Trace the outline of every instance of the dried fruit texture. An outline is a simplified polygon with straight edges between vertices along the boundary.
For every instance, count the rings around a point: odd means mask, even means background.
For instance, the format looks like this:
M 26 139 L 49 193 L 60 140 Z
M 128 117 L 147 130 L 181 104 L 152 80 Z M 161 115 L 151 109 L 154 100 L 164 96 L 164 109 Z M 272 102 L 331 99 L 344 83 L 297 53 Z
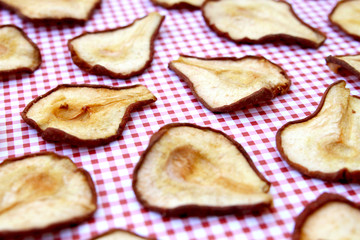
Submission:
M 194 94 L 205 107 L 214 112 L 225 112 L 234 111 L 258 102 L 271 99 L 280 94 L 286 93 L 291 83 L 283 69 L 262 57 L 248 56 L 241 58 L 210 58 L 206 59 L 187 56 L 182 56 L 177 60 L 173 61 L 169 64 L 169 68 L 186 81 Z
M 336 73 L 340 72 L 340 74 L 343 70 L 347 70 L 355 75 L 359 78 L 360 78 L 360 54 L 358 55 L 354 55 L 334 56 L 328 56 L 326 59 L 327 64 L 332 71 Z
M 141 19 L 136 20 L 131 24 L 127 26 L 115 29 L 92 33 L 85 33 L 69 41 L 68 45 L 74 62 L 80 68 L 87 72 L 98 75 L 107 75 L 114 78 L 121 78 L 125 79 L 142 73 L 146 68 L 150 66 L 153 57 L 154 47 L 154 40 L 164 19 L 159 13 L 154 12 Z
M 141 85 L 137 85 L 126 87 L 111 87 L 99 85 L 85 85 L 61 85 L 56 88 L 37 98 L 27 105 L 21 115 L 27 123 L 38 130 L 43 138 L 48 141 L 59 141 L 81 146 L 96 146 L 104 144 L 119 138 L 124 127 L 132 111 L 137 108 L 156 101 L 156 97 L 145 87 Z
M 154 4 L 159 5 L 166 8 L 200 8 L 201 6 L 205 1 L 206 0 L 151 0 Z
M 341 239 L 356 240 L 360 237 L 360 206 L 339 195 L 335 194 L 324 193 L 316 200 L 308 205 L 301 214 L 297 217 L 292 240 L 309 240 L 316 239 L 337 240 Z
M 79 223 L 91 218 L 96 209 L 96 194 L 93 183 L 89 174 L 84 169 L 78 169 L 74 163 L 67 157 L 57 155 L 53 153 L 39 153 L 37 154 L 28 155 L 18 158 L 5 160 L 0 166 L 0 237 L 7 237 L 17 235 L 26 235 L 38 232 L 42 232 Z
M 26 72 L 31 73 L 38 69 L 41 63 L 41 55 L 39 49 L 27 36 L 21 29 L 13 25 L 4 25 L 0 27 L 0 74 L 7 74 L 21 72 Z
M 291 43 L 297 43 L 305 47 L 317 48 L 321 46 L 326 39 L 325 35 L 303 22 L 294 12 L 290 4 L 282 1 L 264 0 L 207 0 L 202 7 L 203 16 L 208 25 L 217 33 L 239 43 L 260 43 L 271 42 L 280 40 Z
M 93 238 L 93 240 L 144 240 L 148 239 L 135 234 L 126 230 L 118 229 L 113 229 L 97 237 Z
M 276 137 L 278 149 L 284 159 L 292 166 L 302 173 L 308 176 L 330 181 L 334 181 L 355 182 L 360 183 L 360 140 L 358 136 L 360 135 L 360 98 L 352 96 L 350 96 L 350 90 L 345 87 L 346 83 L 341 81 L 333 84 L 327 89 L 317 110 L 311 115 L 304 119 L 285 124 L 278 132 Z
M 360 40 L 360 0 L 347 0 L 343 1 L 339 1 L 330 14 L 329 17 L 330 22 L 339 27 L 344 32 L 358 40 Z
M 101 0 L 50 0 L 52 1 L 44 0 L 0 0 L 0 4 L 4 5 L 10 9 L 14 10 L 16 12 L 21 16 L 27 19 L 35 21 L 48 20 L 66 20 L 85 21 L 89 19 L 92 13 L 97 6 L 100 5 Z
M 238 214 L 245 211 L 258 210 L 271 206 L 272 196 L 268 192 L 271 184 L 258 172 L 248 155 L 240 145 L 222 132 L 209 128 L 183 123 L 165 125 L 159 132 L 152 136 L 148 147 L 142 156 L 134 171 L 133 188 L 138 199 L 145 207 L 169 216 L 177 216 L 190 215 L 194 216 L 211 215 Z

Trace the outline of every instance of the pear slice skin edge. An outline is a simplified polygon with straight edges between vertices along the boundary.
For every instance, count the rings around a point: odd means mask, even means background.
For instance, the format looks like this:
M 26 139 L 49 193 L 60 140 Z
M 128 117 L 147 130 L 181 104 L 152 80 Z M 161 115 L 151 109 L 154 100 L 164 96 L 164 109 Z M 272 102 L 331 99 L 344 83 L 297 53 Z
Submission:
M 209 27 L 211 29 L 219 36 L 224 37 L 236 43 L 257 44 L 271 43 L 278 42 L 283 42 L 287 44 L 297 44 L 305 48 L 312 48 L 316 49 L 323 45 L 326 39 L 326 35 L 322 32 L 306 23 L 301 19 L 297 15 L 292 7 L 292 5 L 285 1 L 279 0 L 281 1 L 272 0 L 268 0 L 276 3 L 281 3 L 287 5 L 292 16 L 301 23 L 301 24 L 320 36 L 321 36 L 322 40 L 318 42 L 307 39 L 306 38 L 293 36 L 285 33 L 278 33 L 265 35 L 259 38 L 254 39 L 247 37 L 239 38 L 235 38 L 231 37 L 229 32 L 222 30 L 216 26 L 216 24 L 211 22 L 211 20 L 206 14 L 206 7 L 207 3 L 217 2 L 221 2 L 221 0 L 208 0 L 204 2 L 201 8 L 203 17 L 206 23 Z
M 17 231 L 10 230 L 0 231 L 0 237 L 7 239 L 8 237 L 13 238 L 10 237 L 23 236 L 23 237 L 35 234 L 39 234 L 51 231 L 55 231 L 64 228 L 74 226 L 91 219 L 96 211 L 97 209 L 97 198 L 96 189 L 93 181 L 89 173 L 85 170 L 81 168 L 77 168 L 74 162 L 70 158 L 51 152 L 38 152 L 40 153 L 35 153 L 24 155 L 20 157 L 10 158 L 4 160 L 0 165 L 0 167 L 6 167 L 6 165 L 13 164 L 21 163 L 21 161 L 25 161 L 30 158 L 42 157 L 46 157 L 48 156 L 54 158 L 55 161 L 63 161 L 65 160 L 75 167 L 73 173 L 78 174 L 82 176 L 86 179 L 87 185 L 91 193 L 91 203 L 94 207 L 89 208 L 89 212 L 81 216 L 74 217 L 67 220 L 56 223 L 51 223 L 44 227 Z
M 103 0 L 97 0 L 93 5 L 90 10 L 88 10 L 87 16 L 83 18 L 71 17 L 72 16 L 53 17 L 35 18 L 23 13 L 21 7 L 6 3 L 6 1 L 0 0 L 0 5 L 4 6 L 4 8 L 8 9 L 15 12 L 18 16 L 25 20 L 26 20 L 30 21 L 34 23 L 42 24 L 45 22 L 43 21 L 49 22 L 60 23 L 58 22 L 73 23 L 84 23 L 91 18 L 91 17 L 95 11 L 95 10 L 101 6 L 101 1 Z
M 260 212 L 264 211 L 272 206 L 272 197 L 269 193 L 271 183 L 258 171 L 250 157 L 239 143 L 222 132 L 208 127 L 203 127 L 189 123 L 172 123 L 164 126 L 150 138 L 149 144 L 145 151 L 142 154 L 139 161 L 135 167 L 133 174 L 133 179 L 132 186 L 135 194 L 139 202 L 147 209 L 158 212 L 163 216 L 172 217 L 197 216 L 209 216 L 215 215 L 220 216 L 230 214 L 238 215 L 255 212 Z M 223 206 L 196 204 L 183 204 L 176 207 L 170 207 L 170 208 L 153 204 L 145 198 L 144 198 L 142 193 L 138 186 L 139 178 L 139 173 L 146 160 L 147 156 L 167 132 L 177 127 L 187 127 L 197 129 L 203 131 L 208 131 L 223 137 L 233 145 L 242 156 L 257 179 L 262 185 L 261 190 L 257 189 L 257 194 L 262 194 L 263 199 L 257 203 L 251 204 L 236 204 Z
M 356 68 L 349 63 L 344 59 L 341 59 L 343 56 L 344 58 L 349 57 L 358 57 L 359 61 L 359 66 L 360 64 L 360 54 L 355 54 L 357 55 L 347 55 L 331 56 L 326 57 L 326 62 L 329 67 L 333 72 L 337 73 L 339 72 L 340 74 L 343 69 L 344 69 L 350 72 L 356 76 L 360 79 L 360 68 Z
M 314 239 L 313 236 L 306 236 L 310 233 L 305 233 L 302 228 L 306 226 L 307 220 L 312 216 L 316 215 L 317 211 L 322 209 L 331 204 L 337 204 L 341 205 L 347 209 L 351 209 L 353 211 L 358 211 L 360 214 L 360 205 L 353 202 L 342 196 L 338 194 L 330 193 L 323 193 L 315 200 L 307 205 L 301 213 L 296 217 L 295 222 L 294 230 L 292 236 L 292 240 L 303 240 Z M 322 225 L 326 224 L 326 219 L 322 218 L 321 221 Z M 330 232 L 326 232 L 326 237 L 331 236 L 333 237 L 335 235 L 328 235 Z M 337 229 L 337 226 L 334 226 L 332 230 Z M 338 215 L 338 212 L 333 212 L 333 214 Z M 333 239 L 341 239 L 339 238 L 330 238 Z M 342 223 L 346 224 L 346 221 Z M 310 227 L 312 226 L 307 226 Z
M 6 75 L 16 73 L 32 73 L 38 69 L 39 69 L 42 62 L 42 59 L 39 47 L 32 41 L 22 29 L 14 25 L 10 24 L 6 25 L 2 25 L 1 24 L 0 29 L 5 28 L 12 28 L 16 30 L 20 33 L 24 40 L 28 42 L 33 48 L 35 53 L 35 56 L 34 56 L 37 62 L 37 64 L 33 67 L 22 67 L 14 69 L 0 71 L 0 75 Z
M 343 23 L 339 22 L 333 18 L 336 16 L 336 11 L 340 8 L 344 6 L 346 6 L 346 4 L 350 4 L 353 2 L 358 3 L 356 4 L 360 5 L 360 1 L 358 0 L 341 0 L 340 2 L 339 0 L 328 16 L 329 21 L 335 26 L 348 35 L 354 38 L 355 40 L 360 41 L 360 31 L 355 32 L 350 30 L 351 29 L 346 29 L 346 26 L 343 25 Z M 358 21 L 358 30 L 360 27 L 360 21 Z M 356 16 L 358 20 L 360 17 L 360 13 L 358 16 Z
M 130 114 L 135 110 L 144 106 L 153 103 L 158 99 L 144 86 L 139 84 L 137 85 L 118 87 L 114 87 L 103 85 L 79 84 L 62 84 L 40 96 L 36 98 L 29 103 L 27 105 L 21 113 L 21 116 L 25 122 L 38 131 L 43 139 L 47 141 L 54 142 L 61 142 L 70 144 L 76 146 L 82 146 L 93 147 L 97 146 L 104 145 L 117 139 L 121 137 L 122 132 L 130 118 Z M 127 106 L 126 110 L 119 124 L 116 134 L 110 135 L 110 136 L 92 139 L 85 139 L 77 137 L 62 130 L 57 128 L 49 127 L 45 129 L 41 129 L 38 123 L 27 115 L 29 111 L 36 103 L 50 95 L 58 90 L 69 88 L 84 88 L 103 89 L 114 90 L 118 91 L 139 88 L 137 87 L 146 89 L 152 96 L 147 99 L 138 101 L 131 104 Z
M 129 231 L 124 229 L 112 229 L 91 239 L 92 240 L 112 240 L 116 239 L 133 240 L 157 240 L 153 238 L 146 238 L 144 237 Z
M 180 55 L 180 58 L 185 58 L 201 60 L 205 61 L 225 61 L 242 62 L 240 61 L 245 60 L 263 61 L 270 65 L 275 69 L 279 70 L 279 74 L 281 74 L 283 78 L 288 81 L 277 85 L 269 87 L 264 86 L 260 89 L 229 104 L 223 105 L 224 106 L 213 107 L 204 100 L 197 92 L 195 88 L 192 80 L 185 74 L 180 71 L 175 65 L 176 60 L 169 63 L 169 68 L 173 71 L 182 79 L 187 83 L 195 97 L 203 104 L 206 108 L 215 113 L 232 112 L 246 107 L 250 105 L 255 104 L 269 100 L 274 99 L 276 96 L 281 95 L 286 93 L 290 87 L 291 83 L 290 79 L 284 70 L 278 65 L 270 61 L 263 57 L 259 56 L 245 56 L 240 58 L 230 57 L 201 58 L 197 57 L 184 55 Z
M 169 3 L 166 3 L 161 1 L 155 0 L 150 0 L 154 3 L 152 4 L 158 5 L 165 8 L 170 9 L 181 9 L 183 8 L 196 9 L 200 8 L 202 4 L 199 5 L 190 3 L 192 1 L 178 1 L 178 2 L 173 4 Z M 203 3 L 206 1 L 204 0 L 201 2 Z
M 276 145 L 282 159 L 286 161 L 289 165 L 304 175 L 309 177 L 321 179 L 327 181 L 335 182 L 352 183 L 360 183 L 360 170 L 351 170 L 346 167 L 340 168 L 338 166 L 334 172 L 333 168 L 330 172 L 329 170 L 325 171 L 319 169 L 315 170 L 309 169 L 309 167 L 302 164 L 297 161 L 293 161 L 288 155 L 285 150 L 283 146 L 283 133 L 290 127 L 305 123 L 312 120 L 314 118 L 316 118 L 323 108 L 330 91 L 338 85 L 343 84 L 345 90 L 345 81 L 337 81 L 332 84 L 326 89 L 316 110 L 311 114 L 303 119 L 292 121 L 285 124 L 277 131 L 276 136 Z M 360 97 L 358 96 L 349 95 L 349 99 L 350 98 L 356 99 L 356 101 L 360 101 Z M 322 157 L 318 156 L 317 158 L 306 158 L 307 160 L 314 159 L 315 162 L 319 162 L 315 159 Z M 333 163 L 330 160 L 329 167 Z M 358 113 L 353 110 L 352 114 Z M 302 150 L 306 151 L 307 149 Z
M 78 36 L 69 40 L 68 43 L 68 47 L 70 51 L 73 62 L 82 70 L 91 74 L 98 75 L 103 75 L 108 76 L 112 78 L 123 79 L 128 79 L 134 76 L 140 75 L 150 66 L 153 59 L 154 51 L 155 46 L 154 45 L 155 40 L 158 35 L 161 26 L 165 19 L 165 16 L 160 15 L 161 17 L 160 21 L 155 30 L 152 34 L 151 38 L 149 39 L 150 43 L 149 56 L 148 54 L 146 62 L 141 68 L 128 73 L 118 73 L 111 70 L 99 64 L 93 64 L 95 65 L 89 63 L 78 54 L 75 48 L 72 43 L 74 41 L 88 35 L 92 35 L 118 31 L 123 29 L 130 28 L 138 22 L 148 17 L 151 13 L 143 17 L 136 19 L 128 25 L 112 29 L 108 29 L 100 31 L 92 32 L 85 32 Z M 153 12 L 153 14 L 158 14 L 157 12 Z

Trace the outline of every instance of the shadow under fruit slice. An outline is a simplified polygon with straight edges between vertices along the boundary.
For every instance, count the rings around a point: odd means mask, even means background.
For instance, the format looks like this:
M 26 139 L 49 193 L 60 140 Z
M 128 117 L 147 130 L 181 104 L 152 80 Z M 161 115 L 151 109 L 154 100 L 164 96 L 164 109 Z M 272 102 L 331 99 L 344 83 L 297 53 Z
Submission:
M 266 0 L 208 0 L 203 4 L 202 9 L 203 17 L 210 28 L 220 35 L 239 43 L 259 43 L 272 42 L 280 40 L 290 43 L 296 43 L 304 47 L 317 48 L 322 45 L 326 38 L 324 34 L 305 23 L 295 14 L 290 4 L 282 1 Z
M 134 240 L 147 240 L 145 239 L 152 240 L 149 238 L 145 238 L 138 235 L 129 231 L 121 229 L 113 229 L 92 239 L 93 240 Z
M 41 63 L 41 55 L 39 49 L 35 43 L 31 41 L 25 33 L 19 28 L 13 25 L 2 25 L 0 28 L 0 75 L 8 74 L 12 73 L 23 72 L 31 73 L 38 69 Z
M 58 21 L 63 20 L 71 20 L 83 22 L 89 19 L 93 12 L 96 7 L 100 4 L 101 0 L 60 0 L 0 0 L 0 4 L 1 4 L 19 14 L 20 16 L 33 21 L 52 20 Z
M 329 86 L 324 94 L 320 103 L 316 111 L 312 114 L 304 119 L 299 120 L 287 123 L 277 131 L 276 139 L 277 147 L 282 157 L 293 167 L 305 175 L 329 181 L 353 182 L 360 183 L 360 98 L 355 96 L 350 96 L 350 90 L 345 87 L 346 83 L 342 80 Z
M 356 40 L 360 40 L 360 0 L 344 0 L 338 2 L 332 11 L 329 15 L 329 19 L 331 23 L 338 27 L 347 34 L 351 36 Z
M 100 85 L 72 85 L 64 84 L 55 88 L 43 95 L 38 97 L 28 104 L 21 114 L 25 122 L 39 131 L 44 139 L 48 141 L 63 142 L 80 146 L 95 146 L 102 145 L 115 140 L 120 137 L 123 129 L 130 116 L 130 113 L 137 108 L 156 101 L 156 97 L 145 87 L 141 85 L 137 85 L 125 87 L 112 87 Z
M 26 155 L 18 158 L 8 159 L 0 164 L 0 237 L 7 237 L 21 235 L 25 235 L 52 230 L 80 223 L 91 218 L 97 207 L 96 194 L 94 185 L 88 172 L 82 169 L 78 169 L 74 163 L 67 157 L 57 155 L 49 152 Z
M 312 203 L 308 204 L 301 214 L 296 219 L 295 228 L 292 236 L 292 240 L 313 240 L 317 239 L 336 240 L 355 240 L 359 239 L 360 233 L 360 205 L 356 204 L 337 194 L 324 193 Z
M 206 0 L 151 0 L 154 4 L 159 5 L 165 8 L 200 8 L 201 6 L 205 1 Z
M 345 69 L 355 75 L 359 78 L 360 78 L 360 54 L 358 55 L 353 55 L 333 56 L 328 56 L 326 59 L 327 64 L 332 71 L 336 73 L 340 72 Z
M 242 58 L 200 58 L 188 56 L 180 56 L 179 59 L 170 62 L 169 67 L 172 70 L 180 77 L 186 81 L 193 93 L 202 104 L 212 112 L 228 112 L 238 110 L 249 105 L 263 101 L 272 99 L 278 95 L 286 93 L 290 86 L 291 82 L 282 68 L 262 57 L 252 56 L 246 56 Z
M 68 45 L 73 60 L 76 65 L 83 70 L 92 74 L 109 76 L 113 78 L 120 78 L 125 79 L 142 73 L 146 68 L 150 66 L 153 57 L 154 47 L 154 42 L 160 27 L 165 17 L 156 12 L 153 12 L 143 18 L 135 20 L 133 23 L 127 26 L 114 29 L 91 33 L 85 33 L 68 41 Z
M 164 126 L 152 136 L 148 147 L 142 155 L 139 162 L 135 168 L 133 176 L 133 188 L 138 200 L 147 208 L 167 216 L 193 216 L 237 214 L 254 210 L 261 210 L 271 206 L 272 198 L 268 192 L 271 184 L 258 172 L 250 158 L 241 145 L 220 131 L 185 123 L 175 123 Z

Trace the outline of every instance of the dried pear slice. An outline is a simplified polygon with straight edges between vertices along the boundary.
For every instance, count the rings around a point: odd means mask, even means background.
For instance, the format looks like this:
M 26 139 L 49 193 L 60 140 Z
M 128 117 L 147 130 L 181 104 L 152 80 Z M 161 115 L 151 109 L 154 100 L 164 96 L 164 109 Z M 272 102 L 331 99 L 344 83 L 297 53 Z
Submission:
M 133 176 L 133 188 L 138 200 L 147 208 L 167 216 L 192 216 L 238 214 L 249 211 L 262 210 L 270 206 L 272 202 L 272 197 L 268 192 L 271 185 L 257 170 L 250 158 L 241 145 L 222 132 L 209 128 L 186 123 L 175 123 L 164 126 L 152 136 L 148 147 L 142 155 L 140 160 L 135 168 Z
M 296 219 L 295 228 L 292 236 L 292 240 L 309 240 L 314 239 L 338 240 L 342 239 L 351 240 L 355 240 L 359 239 L 360 233 L 360 205 L 356 204 L 337 194 L 324 193 L 312 203 L 308 204 L 301 214 Z
M 360 0 L 344 0 L 338 2 L 330 14 L 329 17 L 330 22 L 338 27 L 347 34 L 351 36 L 356 40 L 360 40 Z
M 293 167 L 303 174 L 311 177 L 318 178 L 329 181 L 353 182 L 360 183 L 360 137 L 360 98 L 355 96 L 350 96 L 350 90 L 345 87 L 346 83 L 342 80 L 331 85 L 326 91 L 316 111 L 312 114 L 304 119 L 289 122 L 279 129 L 276 136 L 277 147 L 282 157 Z
M 120 229 L 113 229 L 92 239 L 93 240 L 142 240 L 146 239 L 151 240 L 150 238 L 145 238 L 138 235 L 132 232 L 126 230 Z
M 272 42 L 280 40 L 290 43 L 296 43 L 304 47 L 317 48 L 321 46 L 327 37 L 316 29 L 303 22 L 294 12 L 290 4 L 282 1 L 266 0 L 208 0 L 203 4 L 202 9 L 203 16 L 207 24 L 218 34 L 226 37 L 233 41 L 241 43 L 261 43 Z
M 178 8 L 200 8 L 201 6 L 205 1 L 206 0 L 151 0 L 154 4 L 159 5 L 165 8 L 171 9 Z
M 326 59 L 327 64 L 332 71 L 336 73 L 341 72 L 345 69 L 355 75 L 359 78 L 360 78 L 360 54 L 358 55 L 353 55 L 333 56 L 328 56 Z
M 69 20 L 73 21 L 84 22 L 89 19 L 96 7 L 100 6 L 101 0 L 50 0 L 0 0 L 0 4 L 14 11 L 23 18 L 34 21 L 45 22 L 42 20 L 51 20 L 60 21 Z
M 2 25 L 0 28 L 0 73 L 1 75 L 13 73 L 24 72 L 31 73 L 38 69 L 41 63 L 41 56 L 40 51 L 36 44 L 32 41 L 28 37 L 21 29 L 16 26 L 12 25 Z
M 85 33 L 68 41 L 68 45 L 74 63 L 83 70 L 92 74 L 99 75 L 106 75 L 115 78 L 119 78 L 126 79 L 144 72 L 150 65 L 153 57 L 154 49 L 154 42 L 160 27 L 165 17 L 156 12 L 153 12 L 143 18 L 135 20 L 133 23 L 127 26 L 109 30 L 92 33 Z
M 278 95 L 286 93 L 290 86 L 291 82 L 282 68 L 262 57 L 252 56 L 246 56 L 242 58 L 200 58 L 183 55 L 169 64 L 169 68 L 175 72 L 180 77 L 186 81 L 193 93 L 202 104 L 211 111 L 216 112 L 227 112 L 234 111 L 258 102 L 272 99 Z
M 74 163 L 67 157 L 61 156 L 54 153 L 47 152 L 27 155 L 17 158 L 5 160 L 0 166 L 0 238 L 6 238 L 12 236 L 27 235 L 39 232 L 43 232 L 65 227 L 80 223 L 91 218 L 97 208 L 96 193 L 93 182 L 88 172 L 83 169 L 78 169 Z
M 141 85 L 137 85 L 125 87 L 112 87 L 100 85 L 90 85 L 86 84 L 78 85 L 73 85 L 63 84 L 53 89 L 43 95 L 38 97 L 28 104 L 21 114 L 25 122 L 39 131 L 44 140 L 67 143 L 80 146 L 96 146 L 106 144 L 119 138 L 133 110 L 156 101 L 156 97 L 145 87 Z

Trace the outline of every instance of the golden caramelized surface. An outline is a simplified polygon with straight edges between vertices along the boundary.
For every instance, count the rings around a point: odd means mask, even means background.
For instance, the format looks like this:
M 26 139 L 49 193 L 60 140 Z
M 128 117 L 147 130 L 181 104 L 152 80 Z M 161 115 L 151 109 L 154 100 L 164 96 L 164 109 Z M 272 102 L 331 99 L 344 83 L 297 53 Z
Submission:
M 197 7 L 201 7 L 201 6 L 205 0 L 153 0 L 153 2 L 154 2 L 161 5 L 173 6 L 180 3 L 186 3 L 192 6 Z
M 356 35 L 360 37 L 360 0 L 350 0 L 352 1 L 347 1 L 339 3 L 336 8 L 333 12 L 330 17 L 331 21 L 337 24 L 346 31 L 351 34 Z
M 150 149 L 145 156 L 144 160 L 137 173 L 137 182 L 134 188 L 147 202 L 153 206 L 164 208 L 175 208 L 181 206 L 193 204 L 203 206 L 224 207 L 238 205 L 249 205 L 263 203 L 271 203 L 272 199 L 271 195 L 267 194 L 269 187 L 268 183 L 264 182 L 253 170 L 245 158 L 232 142 L 222 135 L 216 132 L 209 130 L 205 130 L 187 126 L 171 127 Z
M 353 207 L 348 204 L 340 202 L 329 202 L 313 213 L 306 219 L 301 231 L 300 240 L 313 240 L 317 239 L 336 240 L 357 240 L 360 235 L 360 213 L 359 209 Z
M 350 96 L 350 90 L 345 87 L 345 82 L 339 82 L 332 87 L 326 96 L 324 104 L 319 113 L 314 117 L 304 122 L 290 125 L 284 129 L 281 135 L 281 144 L 285 153 L 288 157 L 290 161 L 303 166 L 311 171 L 320 171 L 326 173 L 336 172 L 346 167 L 350 171 L 360 170 L 360 99 L 356 97 Z
M 263 58 L 248 57 L 237 60 L 208 60 L 182 56 L 178 60 L 171 61 L 171 68 L 175 68 L 180 72 L 185 75 L 188 80 L 193 83 L 194 90 L 198 96 L 202 99 L 212 108 L 217 108 L 232 104 L 264 88 L 274 91 L 278 88 L 281 89 L 286 85 L 290 85 L 290 81 L 285 77 L 281 68 Z
M 39 50 L 34 47 L 24 36 L 22 32 L 16 28 L 11 26 L 0 27 L 0 71 L 11 71 L 17 69 L 23 68 L 27 68 L 33 71 L 39 66 L 41 59 Z
M 89 185 L 87 177 L 81 172 L 77 171 L 76 165 L 67 158 L 58 156 L 54 154 L 45 154 L 47 155 L 33 156 L 0 165 L 0 231 L 23 231 L 35 229 L 41 229 L 51 225 L 68 221 L 88 215 L 96 209 L 96 202 L 94 202 L 93 190 Z
M 36 102 L 29 110 L 25 116 L 35 121 L 43 131 L 47 128 L 56 128 L 81 139 L 93 139 L 106 138 L 116 134 L 122 121 L 124 116 L 130 105 L 134 104 L 140 101 L 156 100 L 155 96 L 145 87 L 141 85 L 133 87 L 121 89 L 112 89 L 101 87 L 83 87 L 74 85 L 70 87 L 62 87 Z
M 92 240 L 143 240 L 147 238 L 140 237 L 129 232 L 121 230 L 113 230 L 115 231 L 110 231 L 110 232 L 98 237 L 97 237 Z
M 23 15 L 28 18 L 33 19 L 70 19 L 87 20 L 88 16 L 99 0 L 41 0 L 0 0 L 1 2 L 18 11 Z
M 152 59 L 151 50 L 151 45 L 158 28 L 162 21 L 163 16 L 156 12 L 152 12 L 144 18 L 135 21 L 133 24 L 123 28 L 97 33 L 89 33 L 70 41 L 69 45 L 73 46 L 77 56 L 89 65 L 92 66 L 99 65 L 116 74 L 128 75 L 144 68 L 146 64 Z
M 284 3 L 270 0 L 222 0 L 218 1 L 210 1 L 205 4 L 203 8 L 203 13 L 210 24 L 215 26 L 219 31 L 229 34 L 230 38 L 234 40 L 247 39 L 255 41 L 269 35 L 284 34 L 298 38 L 310 40 L 318 44 L 324 41 L 325 37 L 303 24 L 294 14 L 291 10 L 289 5 Z

